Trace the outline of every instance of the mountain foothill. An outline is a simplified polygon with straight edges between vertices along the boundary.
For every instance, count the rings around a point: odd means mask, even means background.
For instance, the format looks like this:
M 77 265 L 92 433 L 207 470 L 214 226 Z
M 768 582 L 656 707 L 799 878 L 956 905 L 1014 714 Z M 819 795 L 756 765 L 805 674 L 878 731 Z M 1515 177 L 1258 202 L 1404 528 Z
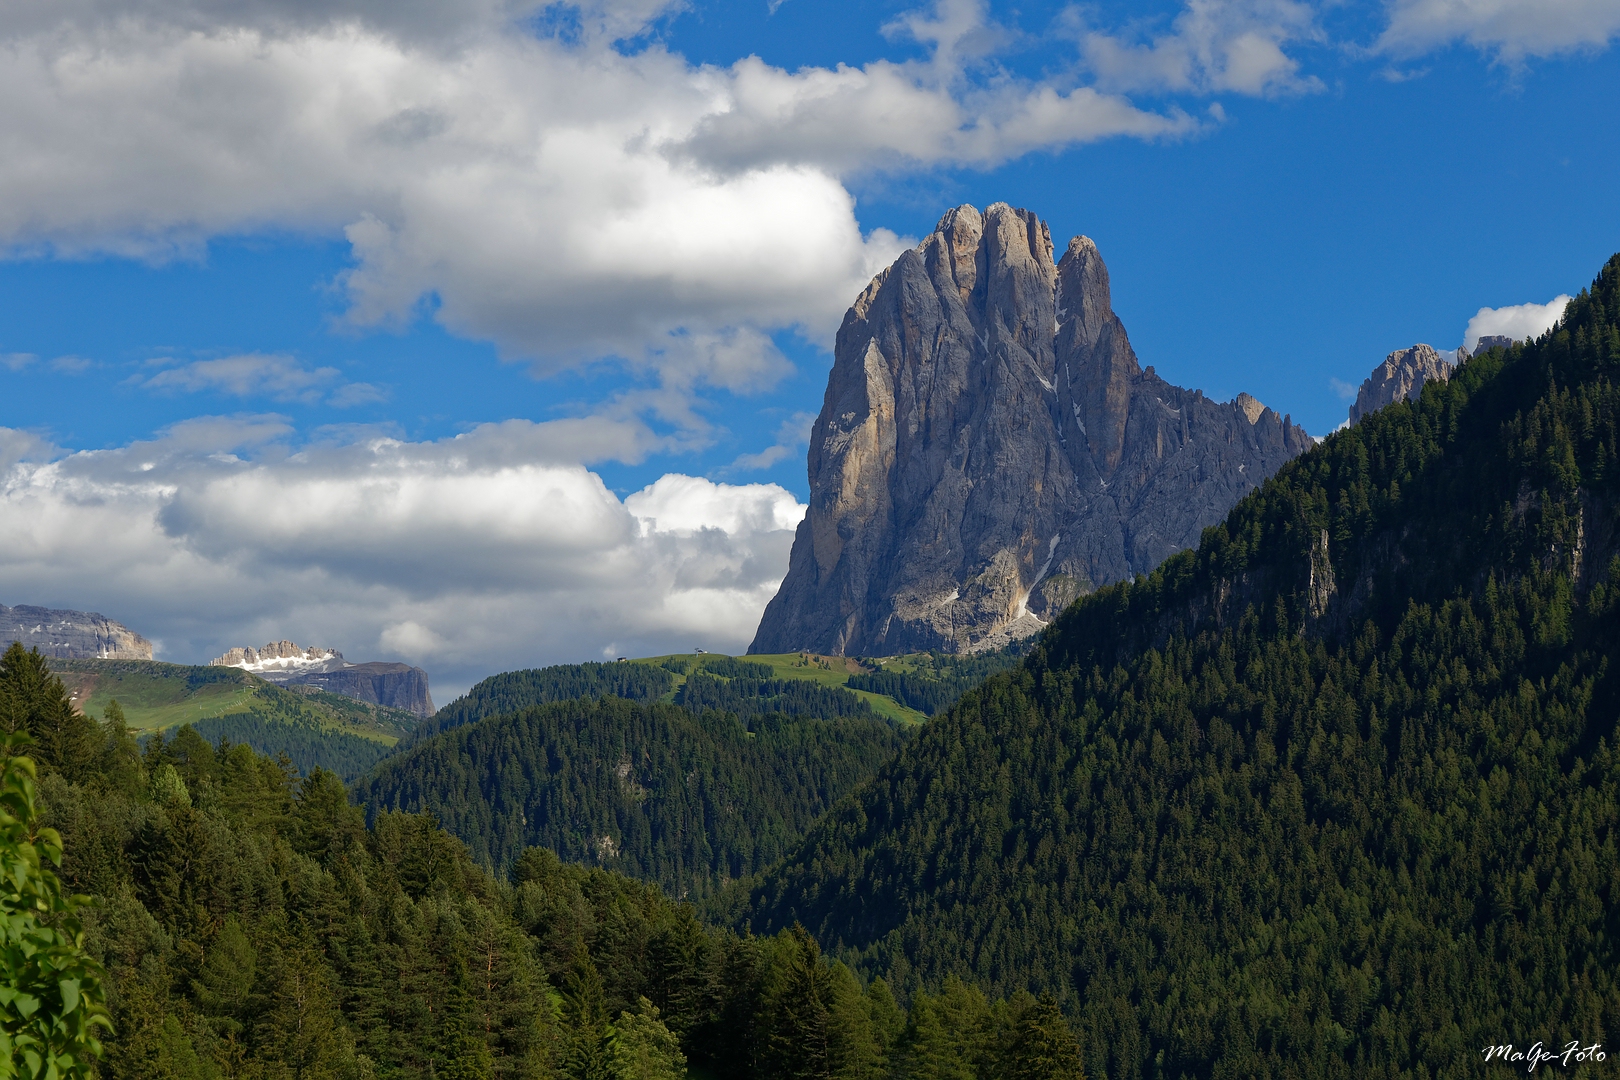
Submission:
M 811 508 L 750 656 L 683 655 L 502 672 L 428 716 L 256 673 L 316 675 L 342 657 L 284 642 L 205 668 L 155 663 L 130 630 L 87 613 L 0 609 L 78 632 L 90 656 L 51 655 L 20 640 L 0 660 L 7 837 L 61 838 L 61 863 L 37 869 L 59 908 L 87 965 L 73 1000 L 105 1012 L 95 1073 L 109 1077 L 988 1080 L 1179 1077 L 1492 1076 L 1481 1047 L 1603 1043 L 1620 1023 L 1620 746 L 1620 255 L 1542 336 L 1442 354 L 1424 345 L 1394 351 L 1363 384 L 1349 425 L 1318 442 L 1246 394 L 1227 404 L 1164 383 L 1130 351 L 1096 246 L 1078 237 L 1060 258 L 1034 214 L 963 206 L 871 284 L 847 315 L 810 451 Z

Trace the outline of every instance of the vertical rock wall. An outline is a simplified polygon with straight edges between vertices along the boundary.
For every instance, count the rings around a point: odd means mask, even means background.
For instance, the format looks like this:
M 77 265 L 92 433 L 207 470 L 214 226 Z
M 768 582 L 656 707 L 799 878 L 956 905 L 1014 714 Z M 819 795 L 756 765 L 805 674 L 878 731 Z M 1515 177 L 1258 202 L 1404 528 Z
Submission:
M 1110 302 L 1108 272 L 1093 242 L 1079 236 L 1056 262 L 1049 229 L 1033 213 L 997 203 L 982 214 L 969 205 L 950 210 L 929 237 L 872 281 L 846 315 L 835 345 L 835 362 L 809 449 L 810 507 L 795 539 L 788 575 L 766 612 L 750 651 L 888 655 L 923 649 L 980 652 L 1034 632 L 1078 595 L 1151 568 L 1224 516 L 1240 497 L 1311 442 L 1309 436 L 1250 397 L 1224 404 L 1173 386 L 1140 367 Z

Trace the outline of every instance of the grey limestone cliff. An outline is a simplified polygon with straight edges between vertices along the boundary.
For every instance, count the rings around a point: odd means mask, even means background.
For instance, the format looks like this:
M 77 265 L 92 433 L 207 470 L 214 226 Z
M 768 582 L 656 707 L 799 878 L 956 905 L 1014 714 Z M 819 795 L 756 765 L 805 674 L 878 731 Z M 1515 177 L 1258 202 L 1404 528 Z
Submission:
M 153 650 L 151 642 L 123 625 L 100 614 L 70 610 L 57 610 L 25 605 L 10 607 L 0 604 L 0 649 L 17 640 L 30 649 L 37 647 L 43 656 L 61 659 L 119 659 L 152 660 Z
M 1239 498 L 1312 442 L 1305 432 L 1246 394 L 1227 404 L 1175 386 L 1140 366 L 1111 303 L 1108 273 L 1092 240 L 1078 236 L 1056 262 L 1048 227 L 1032 213 L 997 203 L 982 214 L 969 205 L 947 212 L 932 235 L 873 280 L 848 311 L 836 340 L 834 365 L 809 448 L 810 507 L 796 534 L 787 577 L 766 611 L 750 651 L 764 653 L 808 649 L 827 654 L 890 655 L 923 649 L 983 651 L 1035 632 L 1078 595 L 1151 568 L 1224 517 Z
M 267 644 L 261 648 L 235 647 L 210 661 L 210 665 L 238 667 L 276 684 L 309 686 L 369 703 L 408 710 L 424 718 L 436 712 L 430 696 L 428 675 L 423 669 L 395 662 L 348 663 L 337 650 L 321 647 L 304 647 L 287 640 Z
M 366 702 L 406 710 L 422 717 L 433 716 L 435 709 L 429 693 L 428 676 L 423 669 L 402 663 L 390 662 L 369 662 L 349 665 L 337 670 L 309 672 L 284 681 L 293 684 L 306 685 Z
M 1405 349 L 1391 352 L 1361 385 L 1355 402 L 1349 409 L 1350 424 L 1358 423 L 1362 417 L 1397 401 L 1404 401 L 1417 396 L 1427 381 L 1448 381 L 1455 369 L 1454 365 L 1441 357 L 1430 345 L 1420 343 Z M 1459 349 L 1459 362 L 1468 360 L 1468 353 Z

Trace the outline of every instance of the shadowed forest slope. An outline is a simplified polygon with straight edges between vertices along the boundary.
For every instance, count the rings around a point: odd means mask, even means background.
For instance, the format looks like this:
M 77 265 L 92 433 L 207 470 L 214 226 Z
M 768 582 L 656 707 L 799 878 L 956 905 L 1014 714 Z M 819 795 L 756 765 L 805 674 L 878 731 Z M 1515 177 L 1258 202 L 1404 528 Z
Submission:
M 895 729 L 871 716 L 826 720 L 775 715 L 750 717 L 747 724 L 732 714 L 604 697 L 546 704 L 451 729 L 383 762 L 356 785 L 356 797 L 373 815 L 386 809 L 431 813 L 442 826 L 467 842 L 475 858 L 489 867 L 506 866 L 528 846 L 545 846 L 569 861 L 586 862 L 659 883 L 678 896 L 704 896 L 724 881 L 756 872 L 781 859 L 819 816 L 888 761 L 903 740 Z

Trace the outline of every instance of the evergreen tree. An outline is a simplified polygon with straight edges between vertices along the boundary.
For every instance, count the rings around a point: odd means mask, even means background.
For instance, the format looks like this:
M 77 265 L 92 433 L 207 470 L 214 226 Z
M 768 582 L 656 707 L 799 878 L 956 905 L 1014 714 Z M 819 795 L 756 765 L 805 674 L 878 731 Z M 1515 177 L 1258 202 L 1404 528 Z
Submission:
M 580 957 L 569 972 L 562 986 L 560 1011 L 567 1032 L 561 1059 L 562 1071 L 571 1080 L 613 1080 L 613 1063 L 612 1030 L 609 1023 L 603 980 L 595 965 L 587 957 Z
M 830 972 L 822 960 L 818 944 L 801 925 L 796 924 L 776 938 L 766 990 L 765 1005 L 768 1026 L 767 1069 L 770 1075 L 787 1080 L 828 1080 L 833 1074 L 835 1064 L 828 1003 L 832 992 Z
M 60 678 L 53 674 L 38 649 L 26 651 L 19 642 L 13 642 L 0 659 L 0 728 L 7 732 L 28 734 L 33 740 L 31 749 L 42 765 L 60 770 L 75 778 L 83 777 L 101 743 L 96 723 L 76 710 Z
M 1003 1058 L 1005 1062 L 1004 1080 L 1084 1080 L 1079 1043 L 1053 998 L 1048 995 L 1041 998 L 1019 1016 L 1013 1026 L 1011 1039 Z

